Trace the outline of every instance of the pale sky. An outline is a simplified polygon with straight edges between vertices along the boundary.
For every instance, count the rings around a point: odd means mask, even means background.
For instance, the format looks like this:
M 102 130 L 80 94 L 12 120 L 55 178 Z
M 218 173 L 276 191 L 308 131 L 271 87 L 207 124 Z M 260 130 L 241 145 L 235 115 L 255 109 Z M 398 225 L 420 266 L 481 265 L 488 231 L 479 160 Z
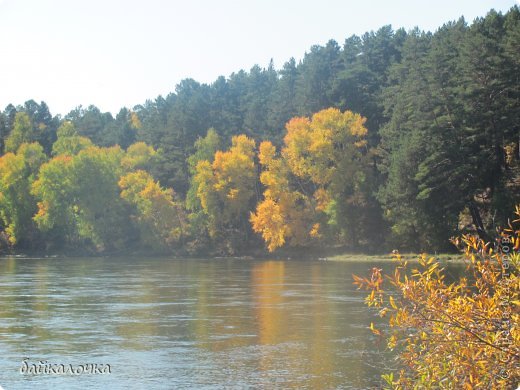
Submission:
M 416 26 L 424 30 L 434 31 L 445 22 L 458 19 L 462 15 L 470 22 L 476 17 L 485 15 L 491 8 L 504 13 L 515 4 L 515 0 L 356 0 L 213 0 L 138 0 L 0 0 L 0 110 L 10 103 L 22 104 L 27 100 L 45 101 L 53 114 L 66 114 L 77 106 L 94 104 L 102 110 L 117 113 L 123 105 L 129 108 L 173 91 L 176 84 L 185 78 L 192 78 L 200 82 L 211 83 L 220 75 L 227 76 L 241 69 L 249 70 L 255 63 L 265 68 L 272 57 L 277 70 L 291 57 L 300 60 L 313 44 L 323 44 L 334 38 L 341 46 L 347 37 L 369 31 L 390 24 L 396 29 L 403 27 L 410 29 Z

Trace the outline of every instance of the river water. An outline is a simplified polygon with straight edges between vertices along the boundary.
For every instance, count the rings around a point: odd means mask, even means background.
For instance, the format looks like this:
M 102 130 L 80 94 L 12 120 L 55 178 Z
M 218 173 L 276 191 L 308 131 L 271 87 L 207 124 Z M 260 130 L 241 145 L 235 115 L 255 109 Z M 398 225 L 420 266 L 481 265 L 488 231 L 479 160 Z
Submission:
M 375 262 L 283 261 L 275 260 L 128 258 L 1 258 L 0 263 L 0 386 L 6 389 L 113 389 L 314 388 L 318 389 L 379 387 L 381 373 L 388 372 L 391 359 L 367 328 L 374 317 L 363 304 L 365 293 L 356 290 L 352 283 L 352 273 L 366 274 Z M 105 372 L 80 373 L 95 364 Z M 69 369 L 63 374 L 56 368 L 61 366 Z

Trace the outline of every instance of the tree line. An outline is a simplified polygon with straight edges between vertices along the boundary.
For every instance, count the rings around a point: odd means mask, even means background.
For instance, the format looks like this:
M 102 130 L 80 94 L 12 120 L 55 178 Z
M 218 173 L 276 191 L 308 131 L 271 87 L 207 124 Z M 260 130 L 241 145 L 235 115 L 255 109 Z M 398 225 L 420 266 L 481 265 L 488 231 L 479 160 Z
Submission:
M 313 45 L 300 62 L 290 58 L 279 71 L 272 65 L 242 70 L 205 85 L 188 78 L 177 85 L 174 92 L 129 109 L 123 107 L 115 117 L 93 106 L 77 108 L 63 117 L 53 116 L 45 102 L 29 101 L 20 106 L 8 105 L 0 115 L 0 225 L 5 246 L 17 248 L 52 249 L 67 247 L 109 252 L 131 247 L 169 251 L 235 253 L 254 248 L 325 247 L 338 246 L 368 250 L 378 249 L 448 250 L 450 236 L 473 230 L 485 238 L 506 221 L 508 212 L 520 199 L 519 135 L 520 113 L 520 11 L 517 5 L 504 14 L 493 11 L 469 24 L 463 19 L 447 23 L 435 32 L 395 30 L 386 25 L 377 31 L 347 38 L 342 46 L 331 40 L 325 46 Z

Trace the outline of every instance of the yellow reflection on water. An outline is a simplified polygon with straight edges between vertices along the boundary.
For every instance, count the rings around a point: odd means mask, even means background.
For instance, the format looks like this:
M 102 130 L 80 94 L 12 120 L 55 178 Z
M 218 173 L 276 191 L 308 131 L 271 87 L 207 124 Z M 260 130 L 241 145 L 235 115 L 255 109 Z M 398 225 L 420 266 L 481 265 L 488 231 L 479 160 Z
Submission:
M 284 301 L 283 297 L 285 266 L 284 262 L 270 261 L 255 264 L 251 271 L 252 279 L 252 288 L 253 298 L 255 303 L 254 307 L 255 313 L 258 323 L 258 342 L 261 344 L 273 344 L 280 340 L 284 318 L 284 313 L 281 307 Z

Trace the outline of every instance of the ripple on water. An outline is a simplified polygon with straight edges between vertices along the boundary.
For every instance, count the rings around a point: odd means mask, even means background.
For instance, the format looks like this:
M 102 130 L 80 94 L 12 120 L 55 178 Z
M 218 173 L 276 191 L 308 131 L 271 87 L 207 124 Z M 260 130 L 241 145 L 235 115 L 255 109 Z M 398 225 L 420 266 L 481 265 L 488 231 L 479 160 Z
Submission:
M 377 386 L 383 357 L 371 352 L 373 340 L 367 328 L 371 318 L 363 303 L 363 295 L 353 289 L 349 278 L 352 273 L 360 273 L 367 265 L 349 263 L 219 260 L 145 259 L 76 259 L 16 259 L 0 263 L 0 349 L 0 383 L 8 389 L 31 388 L 63 388 L 72 389 L 95 388 L 158 388 L 363 388 Z M 52 377 L 24 377 L 18 372 L 23 356 L 63 363 L 105 362 L 112 365 L 113 373 L 108 376 Z

